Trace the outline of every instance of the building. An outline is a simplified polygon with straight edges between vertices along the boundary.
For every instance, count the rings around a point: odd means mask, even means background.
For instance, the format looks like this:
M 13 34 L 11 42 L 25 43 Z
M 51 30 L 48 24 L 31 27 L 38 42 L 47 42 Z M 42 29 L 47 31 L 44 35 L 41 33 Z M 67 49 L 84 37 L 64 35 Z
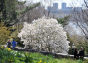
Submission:
M 81 11 L 82 9 L 82 7 L 67 7 L 67 4 L 66 3 L 62 3 L 61 8 L 62 9 L 58 9 L 58 3 L 53 3 L 53 4 L 52 8 L 51 6 L 48 7 L 48 11 L 52 13 L 60 13 L 62 11 L 64 13 L 68 14 L 72 12 L 73 12 L 73 10 L 77 11 Z
M 53 3 L 53 4 L 52 8 L 51 6 L 48 7 L 48 11 L 54 13 L 58 13 L 59 9 L 58 8 L 58 3 Z
M 66 10 L 66 3 L 62 3 L 62 9 L 65 10 Z

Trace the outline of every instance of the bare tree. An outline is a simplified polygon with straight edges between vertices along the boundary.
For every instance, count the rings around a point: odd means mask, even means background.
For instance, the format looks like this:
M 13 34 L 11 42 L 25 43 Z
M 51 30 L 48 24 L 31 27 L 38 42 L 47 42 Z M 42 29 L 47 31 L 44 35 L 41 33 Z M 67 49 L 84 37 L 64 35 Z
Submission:
M 47 14 L 47 12 L 44 7 L 40 5 L 40 6 L 37 7 L 33 9 L 28 11 L 29 12 L 26 12 L 23 18 L 23 22 L 24 21 L 31 23 L 34 19 L 37 19 Z
M 73 20 L 73 21 L 77 22 L 76 23 L 80 28 L 82 32 L 85 36 L 86 39 L 88 39 L 88 1 L 86 0 L 84 0 L 84 3 L 85 9 L 83 9 L 79 11 L 79 9 L 74 9 L 74 12 L 72 16 Z

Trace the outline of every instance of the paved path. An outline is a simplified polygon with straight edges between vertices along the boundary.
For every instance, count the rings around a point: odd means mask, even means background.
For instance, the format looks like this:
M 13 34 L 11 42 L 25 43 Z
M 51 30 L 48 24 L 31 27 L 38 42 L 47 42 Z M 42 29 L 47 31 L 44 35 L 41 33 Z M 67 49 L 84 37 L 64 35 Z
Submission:
M 34 52 L 38 52 L 46 55 L 50 54 L 56 57 L 60 57 L 67 58 L 74 58 L 74 55 L 65 54 L 61 53 L 55 53 L 42 51 L 38 51 L 31 49 L 26 49 L 17 47 L 18 50 L 21 51 L 25 51 Z M 88 57 L 84 57 L 84 59 L 88 59 Z
M 69 57 L 73 58 L 75 56 L 73 55 L 65 54 L 61 53 L 57 53 L 55 54 L 60 55 Z M 88 57 L 84 57 L 84 59 L 88 59 Z

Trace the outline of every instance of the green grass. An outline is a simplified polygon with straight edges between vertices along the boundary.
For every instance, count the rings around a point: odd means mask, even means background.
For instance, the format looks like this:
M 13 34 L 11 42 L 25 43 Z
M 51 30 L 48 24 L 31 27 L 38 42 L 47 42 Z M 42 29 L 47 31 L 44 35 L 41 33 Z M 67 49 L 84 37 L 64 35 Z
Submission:
M 80 60 L 76 60 L 69 58 L 55 58 L 51 55 L 45 55 L 38 53 L 29 53 L 30 57 L 32 57 L 34 62 L 32 63 L 36 62 L 34 63 L 38 63 L 41 59 L 42 62 L 39 62 L 41 63 L 88 63 L 88 60 L 83 60 L 85 61 Z
M 42 63 L 46 62 L 47 63 L 78 63 L 80 61 L 71 59 L 61 58 L 62 59 L 56 58 L 58 59 L 54 58 L 53 57 L 52 55 L 48 55 L 46 56 L 42 54 L 38 53 L 30 53 L 30 55 L 33 59 L 34 57 L 34 61 L 38 61 L 42 60 Z
M 83 61 L 79 60 L 74 60 L 70 58 L 55 58 L 51 55 L 44 55 L 40 53 L 36 53 L 24 52 L 16 51 L 6 48 L 1 47 L 0 50 L 0 63 L 88 63 L 88 60 Z

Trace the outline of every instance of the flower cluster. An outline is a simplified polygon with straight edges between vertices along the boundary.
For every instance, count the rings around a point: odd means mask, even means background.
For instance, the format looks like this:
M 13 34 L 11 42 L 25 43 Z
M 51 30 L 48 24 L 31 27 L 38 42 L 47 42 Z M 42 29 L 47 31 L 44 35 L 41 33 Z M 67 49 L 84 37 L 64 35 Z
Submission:
M 36 20 L 35 20 L 30 24 L 29 24 L 25 22 L 24 25 L 23 29 L 21 31 L 18 35 L 18 37 L 21 37 L 21 40 L 24 41 L 25 46 L 26 48 L 30 48 L 30 46 L 33 50 L 34 49 L 41 51 L 57 52 L 63 53 L 67 53 L 69 47 L 68 43 L 69 43 L 67 40 L 66 32 L 64 30 L 61 24 L 58 24 L 57 20 L 52 18 L 48 19 L 50 18 L 41 18 Z
M 41 60 L 37 63 L 42 63 L 42 60 Z
M 11 48 L 8 48 L 8 51 L 11 51 Z

